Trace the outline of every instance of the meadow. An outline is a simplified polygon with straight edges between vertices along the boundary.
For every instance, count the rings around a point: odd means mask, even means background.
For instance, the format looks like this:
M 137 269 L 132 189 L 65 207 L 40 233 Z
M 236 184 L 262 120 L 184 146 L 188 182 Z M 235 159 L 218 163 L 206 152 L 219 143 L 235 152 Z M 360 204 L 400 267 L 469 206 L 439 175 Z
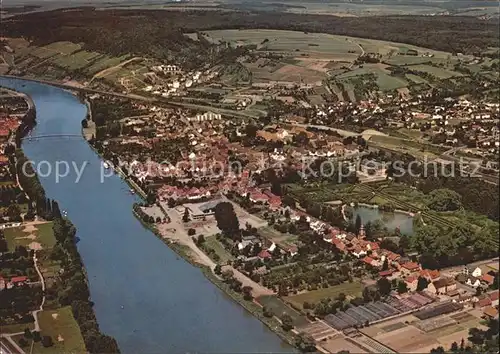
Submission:
M 284 299 L 295 307 L 302 309 L 303 307 L 303 303 L 307 302 L 311 304 L 314 304 L 325 298 L 334 298 L 343 293 L 347 296 L 355 297 L 360 295 L 362 291 L 363 287 L 361 283 L 357 282 L 349 283 L 347 282 L 342 284 L 326 288 L 310 291 L 295 295 L 285 297 Z
M 266 306 L 267 308 L 271 309 L 275 316 L 279 318 L 285 313 L 289 315 L 292 319 L 295 326 L 300 326 L 304 325 L 308 323 L 306 317 L 294 309 L 285 304 L 282 300 L 273 295 L 264 295 L 266 296 L 261 296 L 256 299 L 262 306 Z
M 18 246 L 23 246 L 28 248 L 38 243 L 42 249 L 51 248 L 55 245 L 56 241 L 53 233 L 52 222 L 46 222 L 48 223 L 37 224 L 32 227 L 28 226 L 9 228 L 5 228 L 4 233 L 8 248 L 12 251 Z
M 56 310 L 44 311 L 40 312 L 38 315 L 42 336 L 50 336 L 52 339 L 54 344 L 52 347 L 44 348 L 40 342 L 35 342 L 33 348 L 33 352 L 42 354 L 49 353 L 82 353 L 86 351 L 85 345 L 78 324 L 72 314 L 71 306 L 66 306 Z

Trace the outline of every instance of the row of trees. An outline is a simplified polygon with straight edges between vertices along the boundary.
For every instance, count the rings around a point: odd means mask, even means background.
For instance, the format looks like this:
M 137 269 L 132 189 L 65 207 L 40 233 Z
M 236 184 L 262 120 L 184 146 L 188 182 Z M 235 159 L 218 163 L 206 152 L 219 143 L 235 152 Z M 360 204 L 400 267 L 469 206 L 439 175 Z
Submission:
M 93 311 L 86 276 L 81 259 L 76 246 L 76 230 L 73 224 L 67 219 L 63 218 L 57 202 L 47 198 L 44 190 L 38 178 L 32 169 L 29 173 L 24 173 L 23 166 L 27 159 L 20 149 L 16 153 L 17 160 L 16 167 L 20 184 L 30 198 L 35 201 L 38 215 L 48 220 L 53 220 L 53 231 L 56 242 L 49 257 L 59 262 L 61 267 L 64 271 L 60 276 L 57 283 L 58 302 L 63 306 L 71 305 L 74 316 L 79 325 L 88 351 L 92 353 L 114 353 L 119 352 L 118 346 L 115 339 L 101 333 Z M 26 172 L 32 165 L 26 164 Z
M 88 285 L 82 262 L 76 246 L 76 230 L 73 224 L 68 220 L 61 217 L 55 217 L 53 223 L 53 227 L 54 235 L 57 241 L 51 253 L 51 258 L 59 262 L 64 272 L 60 275 L 58 283 L 58 302 L 63 306 L 71 305 L 73 315 L 78 323 L 87 349 L 91 353 L 115 353 L 119 352 L 118 346 L 115 339 L 100 332 L 92 307 Z

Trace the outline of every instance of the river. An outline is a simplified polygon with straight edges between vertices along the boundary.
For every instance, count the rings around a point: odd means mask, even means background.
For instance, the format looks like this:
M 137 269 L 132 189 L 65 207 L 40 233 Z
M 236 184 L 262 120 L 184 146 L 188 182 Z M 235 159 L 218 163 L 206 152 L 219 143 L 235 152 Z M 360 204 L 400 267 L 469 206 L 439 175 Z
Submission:
M 122 353 L 251 352 L 289 352 L 294 351 L 264 325 L 223 293 L 203 275 L 201 271 L 179 257 L 133 216 L 132 206 L 138 197 L 130 194 L 128 185 L 116 175 L 101 180 L 101 161 L 83 138 L 73 137 L 49 137 L 24 141 L 23 149 L 28 158 L 40 167 L 39 176 L 48 198 L 55 199 L 77 228 L 78 247 L 88 274 L 90 291 L 96 316 L 102 332 L 116 338 Z M 59 134 L 81 134 L 81 121 L 86 115 L 86 108 L 75 96 L 61 89 L 41 84 L 14 79 L 0 78 L 0 85 L 30 95 L 35 103 L 37 114 L 37 125 L 33 132 L 32 137 Z M 54 172 L 57 161 L 67 161 L 70 165 L 69 175 L 58 180 Z M 79 181 L 74 166 L 80 168 L 87 163 Z M 59 163 L 60 171 L 64 170 L 63 164 Z M 52 166 L 52 173 L 48 173 L 48 166 Z

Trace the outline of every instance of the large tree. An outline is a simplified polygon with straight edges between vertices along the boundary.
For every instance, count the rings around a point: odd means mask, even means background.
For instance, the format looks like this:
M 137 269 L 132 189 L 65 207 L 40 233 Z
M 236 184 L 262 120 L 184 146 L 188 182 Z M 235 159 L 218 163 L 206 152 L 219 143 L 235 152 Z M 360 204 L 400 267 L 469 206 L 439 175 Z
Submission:
M 442 189 L 436 189 L 429 193 L 429 200 L 427 204 L 430 209 L 438 211 L 452 211 L 460 209 L 462 206 L 462 196 L 456 192 L 449 189 L 444 188 Z
M 377 281 L 377 287 L 379 291 L 379 292 L 382 296 L 386 296 L 390 294 L 391 290 L 391 284 L 389 280 L 387 278 L 383 277 Z
M 417 289 L 415 290 L 420 291 L 425 290 L 429 284 L 429 282 L 426 278 L 422 277 L 420 277 L 418 278 Z
M 226 235 L 234 237 L 238 233 L 239 229 L 239 221 L 237 217 L 232 204 L 228 202 L 222 202 L 217 204 L 215 208 L 214 215 L 217 222 L 218 228 Z

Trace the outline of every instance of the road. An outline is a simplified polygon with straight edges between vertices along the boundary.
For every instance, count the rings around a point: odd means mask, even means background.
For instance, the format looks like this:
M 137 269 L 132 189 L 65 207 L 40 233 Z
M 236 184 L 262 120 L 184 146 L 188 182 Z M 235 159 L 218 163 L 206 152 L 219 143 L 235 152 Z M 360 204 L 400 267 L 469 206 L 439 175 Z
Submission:
M 362 134 L 360 133 L 356 133 L 356 132 L 339 129 L 323 125 L 304 124 L 296 123 L 292 123 L 289 125 L 305 128 L 313 128 L 327 130 L 335 131 L 341 135 L 346 137 L 353 136 L 357 136 Z
M 499 261 L 499 257 L 495 257 L 495 258 L 488 259 L 475 262 L 465 265 L 450 267 L 444 268 L 440 270 L 444 275 L 455 276 L 460 273 L 461 273 L 465 266 L 469 267 L 470 268 L 474 268 L 483 265 Z
M 355 44 L 361 49 L 361 53 L 358 58 L 363 56 L 365 54 L 365 50 L 364 49 L 359 43 L 355 42 L 354 42 L 350 39 L 348 39 L 348 42 Z M 353 67 L 354 63 L 355 62 L 351 62 L 349 66 L 349 70 L 350 69 Z
M 173 240 L 190 248 L 196 262 L 209 267 L 213 271 L 216 265 L 216 263 L 203 252 L 194 242 L 192 237 L 188 235 L 185 229 L 180 214 L 174 209 L 167 209 L 166 211 L 171 221 L 169 224 L 158 224 L 157 227 L 162 237 Z M 234 277 L 240 281 L 243 285 L 252 287 L 252 293 L 254 297 L 265 295 L 274 295 L 273 291 L 255 282 L 230 265 L 222 266 L 222 269 L 232 271 Z M 172 228 L 174 229 L 172 233 Z
M 40 328 L 38 318 L 37 316 L 39 312 L 43 311 L 43 307 L 46 299 L 45 294 L 46 287 L 44 278 L 38 266 L 37 252 L 35 249 L 33 252 L 33 261 L 35 269 L 40 279 L 40 280 L 42 287 L 42 301 L 40 305 L 39 309 L 32 312 L 34 318 L 35 330 L 36 331 L 40 332 Z
M 55 81 L 44 80 L 31 78 L 8 75 L 1 75 L 0 77 L 17 79 L 45 84 L 62 88 L 68 90 L 86 93 L 97 94 L 104 96 L 110 96 L 145 102 L 167 105 L 176 108 L 184 108 L 203 111 L 210 111 L 217 112 L 225 116 L 243 119 L 249 119 L 258 118 L 257 116 L 244 111 L 238 111 L 220 108 L 208 105 L 203 105 L 169 100 L 161 97 L 148 97 L 135 94 L 126 94 L 110 91 L 105 91 L 93 89 L 86 87 L 81 87 Z

